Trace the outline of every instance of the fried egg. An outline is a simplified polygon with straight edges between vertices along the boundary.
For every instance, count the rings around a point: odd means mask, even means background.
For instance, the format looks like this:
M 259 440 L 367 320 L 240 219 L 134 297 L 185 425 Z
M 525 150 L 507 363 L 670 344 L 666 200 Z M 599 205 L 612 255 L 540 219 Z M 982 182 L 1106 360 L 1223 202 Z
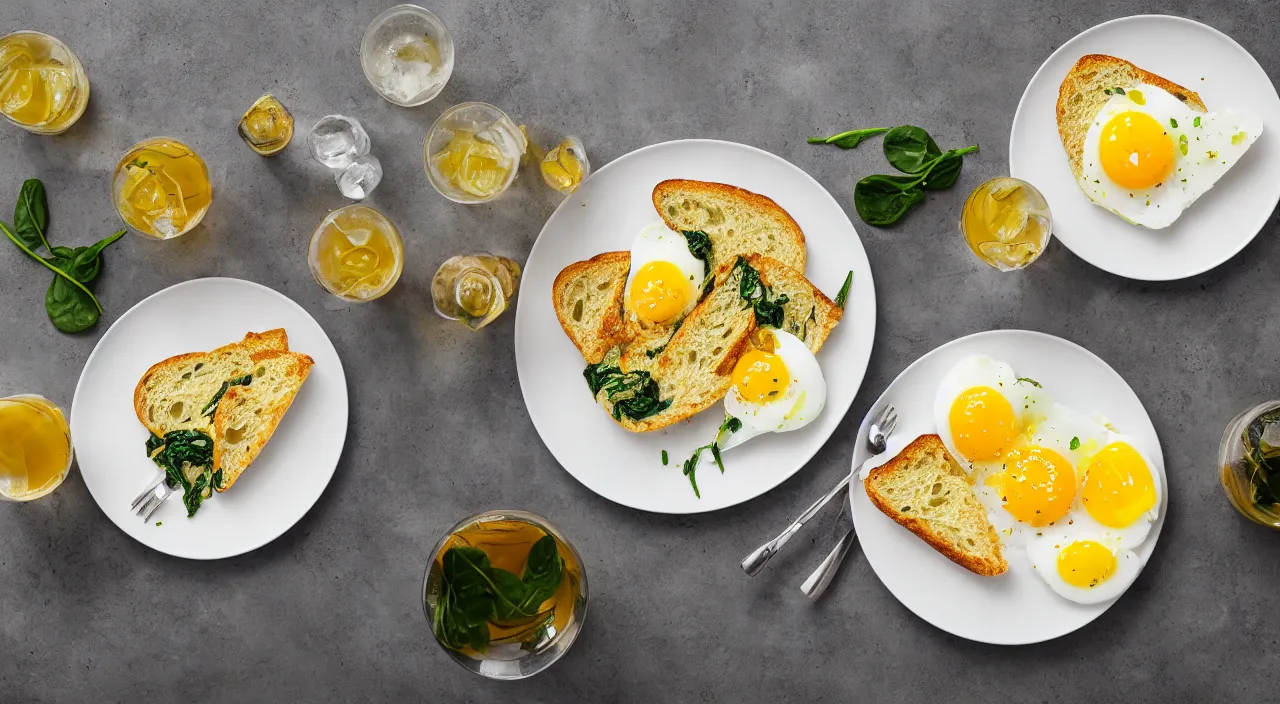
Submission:
M 1069 538 L 1042 536 L 1030 539 L 1026 547 L 1034 570 L 1054 592 L 1066 599 L 1083 604 L 1093 604 L 1111 600 L 1120 596 L 1137 577 L 1142 567 L 1142 561 L 1133 551 L 1108 545 L 1099 536 L 1081 532 Z
M 965 359 L 954 366 L 942 379 L 935 396 L 934 415 L 938 433 L 949 453 L 970 472 L 983 463 L 998 462 L 1022 431 L 1023 411 L 1027 410 L 1026 391 L 1035 387 L 1019 383 L 1012 367 L 1006 363 L 980 356 Z
M 757 435 L 770 432 L 787 432 L 803 427 L 813 421 L 825 407 L 827 388 L 822 371 L 814 355 L 801 339 L 787 332 L 770 328 L 759 328 L 751 337 L 752 346 L 740 356 L 731 374 L 732 383 L 725 398 L 725 413 L 741 422 L 741 428 L 731 433 L 723 432 L 717 440 L 721 450 L 735 446 Z
M 1089 199 L 1129 222 L 1156 230 L 1171 225 L 1187 207 L 1211 188 L 1235 164 L 1261 134 L 1264 127 L 1258 115 L 1232 110 L 1199 113 L 1162 88 L 1143 83 L 1127 90 L 1118 89 L 1097 114 L 1086 133 L 1078 183 Z
M 692 254 L 684 235 L 669 228 L 661 221 L 644 227 L 634 241 L 630 250 L 631 266 L 625 286 L 624 309 L 632 319 L 647 325 L 664 325 L 673 323 L 693 309 L 698 302 L 706 275 L 706 263 Z

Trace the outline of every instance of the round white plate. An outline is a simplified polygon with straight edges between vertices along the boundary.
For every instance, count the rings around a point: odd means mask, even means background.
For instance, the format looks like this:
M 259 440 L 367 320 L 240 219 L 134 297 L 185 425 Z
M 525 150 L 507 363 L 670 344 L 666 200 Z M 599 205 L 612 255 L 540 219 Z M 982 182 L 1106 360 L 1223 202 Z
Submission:
M 860 385 L 869 359 L 875 328 L 875 294 L 868 260 L 848 216 L 822 186 L 793 164 L 750 146 L 712 140 L 682 140 L 652 145 L 623 156 L 597 171 L 551 215 L 529 255 L 518 300 L 515 327 L 516 359 L 522 393 L 535 428 L 558 462 L 589 489 L 608 499 L 637 509 L 666 513 L 695 513 L 725 508 L 763 494 L 797 472 L 827 440 L 848 409 Z M 818 419 L 798 431 L 759 437 L 723 453 L 726 472 L 722 475 L 706 452 L 696 475 L 702 498 L 696 498 L 680 467 L 696 447 L 711 442 L 724 416 L 721 402 L 690 420 L 658 431 L 636 435 L 622 429 L 594 402 L 583 377 L 585 361 L 561 329 L 553 309 L 551 289 L 554 278 L 565 266 L 603 252 L 628 250 L 641 227 L 660 220 L 651 203 L 652 188 L 661 181 L 672 177 L 727 183 L 767 196 L 789 212 L 805 233 L 808 249 L 806 276 L 831 298 L 835 296 L 850 269 L 855 275 L 843 319 L 817 355 L 829 388 L 826 408 Z M 669 453 L 669 466 L 661 463 L 663 449 Z
M 886 587 L 902 604 L 936 627 L 963 638 L 994 644 L 1024 644 L 1050 640 L 1083 627 L 1108 609 L 1115 601 L 1091 605 L 1076 604 L 1057 595 L 1033 570 L 1023 547 L 1005 547 L 1004 552 L 1010 570 L 1000 577 L 980 577 L 955 564 L 879 511 L 867 497 L 858 475 L 850 484 L 851 507 L 858 538 L 869 564 Z M 923 434 L 934 433 L 933 407 L 937 384 L 955 363 L 971 355 L 986 355 L 1009 363 L 1019 376 L 1035 378 L 1054 399 L 1086 414 L 1103 414 L 1119 432 L 1130 436 L 1155 464 L 1165 488 L 1159 515 L 1146 541 L 1135 550 L 1144 565 L 1154 549 L 1163 526 L 1170 488 L 1156 431 L 1138 398 L 1124 380 L 1101 359 L 1078 345 L 1047 334 L 1018 330 L 997 330 L 966 336 L 934 349 L 905 369 L 881 395 L 859 429 L 853 464 L 855 473 L 868 457 L 865 441 L 871 417 L 886 405 L 894 405 L 901 419 L 886 451 L 867 466 L 885 463 L 910 441 Z
M 1177 17 L 1150 15 L 1121 18 L 1092 27 L 1064 44 L 1045 61 L 1026 88 L 1013 121 L 1009 150 L 1011 175 L 1034 184 L 1046 196 L 1053 218 L 1053 235 L 1083 260 L 1114 274 L 1140 280 L 1174 280 L 1201 273 L 1224 263 L 1247 245 L 1264 226 L 1280 199 L 1280 97 L 1266 72 L 1246 50 L 1226 35 L 1199 22 Z M 1055 106 L 1061 81 L 1080 56 L 1097 53 L 1119 57 L 1198 93 L 1209 110 L 1234 109 L 1255 113 L 1263 120 L 1264 132 L 1243 157 L 1210 191 L 1204 194 L 1167 229 L 1151 230 L 1127 223 L 1109 211 L 1092 204 L 1073 179 L 1056 127 Z
M 127 534 L 149 547 L 174 556 L 195 559 L 218 559 L 249 552 L 271 541 L 295 524 L 315 503 L 331 479 L 343 447 L 347 430 L 348 402 L 345 376 L 334 346 L 314 319 L 301 307 L 278 292 L 253 282 L 226 278 L 206 278 L 184 282 L 154 293 L 121 316 L 101 338 L 85 365 L 72 404 L 70 424 L 80 470 L 88 490 L 107 516 Z M 190 520 L 179 496 L 170 497 L 145 523 L 129 510 L 132 500 L 161 476 L 161 470 L 146 456 L 144 445 L 150 434 L 134 414 L 132 399 L 137 381 L 151 365 L 176 354 L 207 350 L 242 339 L 246 332 L 257 332 L 285 327 L 291 350 L 307 354 L 315 360 L 314 367 L 267 446 L 230 491 L 210 497 Z

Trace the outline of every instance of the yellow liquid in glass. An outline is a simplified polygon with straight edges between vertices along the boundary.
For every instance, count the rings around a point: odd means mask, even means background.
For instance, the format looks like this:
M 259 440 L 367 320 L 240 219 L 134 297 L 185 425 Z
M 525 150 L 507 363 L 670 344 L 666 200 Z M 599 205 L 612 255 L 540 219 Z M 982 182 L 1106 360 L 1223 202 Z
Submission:
M 51 492 L 61 484 L 69 469 L 71 454 L 71 440 L 68 426 L 60 409 L 45 399 L 35 396 L 21 396 L 0 400 L 0 494 L 5 498 L 22 501 L 38 498 Z
M 960 229 L 972 251 L 981 259 L 995 268 L 1006 271 L 1023 268 L 1039 257 L 1049 240 L 1051 223 L 1048 205 L 1042 195 L 1031 185 L 1016 178 L 995 178 L 984 183 L 972 192 L 963 207 Z
M 401 237 L 393 223 L 376 210 L 362 205 L 352 205 L 333 212 L 322 222 L 313 235 L 309 252 L 309 263 L 314 277 L 319 284 L 337 296 L 351 301 L 366 301 L 375 299 L 386 293 L 399 278 L 403 265 L 403 246 Z
M 560 585 L 555 594 L 536 608 L 537 617 L 521 623 L 489 623 L 490 647 L 514 643 L 525 643 L 537 637 L 543 626 L 547 627 L 548 641 L 533 643 L 534 650 L 547 647 L 557 634 L 564 632 L 573 617 L 580 592 L 581 568 L 572 551 L 556 538 L 558 553 L 564 561 L 564 571 Z M 465 527 L 452 535 L 436 559 L 436 569 L 443 570 L 443 554 L 451 547 L 467 546 L 480 549 L 486 554 L 492 567 L 520 575 L 535 542 L 549 534 L 539 526 L 520 520 L 508 519 L 482 522 Z M 484 656 L 467 646 L 460 652 L 478 658 Z
M 508 177 L 517 165 L 517 160 L 504 154 L 498 145 L 479 139 L 473 132 L 459 129 L 454 131 L 451 139 L 444 148 L 431 157 L 439 174 L 457 188 L 477 198 L 487 198 L 501 191 L 506 185 Z
M 0 38 L 0 112 L 15 123 L 33 132 L 45 134 L 57 134 L 69 128 L 83 113 L 89 97 L 89 82 L 77 58 L 57 39 L 35 32 L 19 32 Z
M 573 193 L 588 174 L 590 168 L 586 158 L 585 151 L 580 141 L 571 137 L 563 140 L 560 144 L 545 155 L 540 164 L 540 169 L 544 180 L 548 186 L 561 193 Z
M 257 153 L 263 156 L 272 156 L 283 150 L 291 140 L 294 130 L 294 120 L 283 104 L 270 93 L 258 99 L 242 117 L 238 127 L 239 133 L 246 143 Z
M 156 138 L 136 144 L 117 165 L 113 182 L 114 201 L 120 216 L 127 224 L 143 234 L 160 239 L 168 239 L 185 233 L 196 226 L 207 211 L 212 199 L 212 189 L 206 165 L 196 153 L 184 144 L 169 138 Z

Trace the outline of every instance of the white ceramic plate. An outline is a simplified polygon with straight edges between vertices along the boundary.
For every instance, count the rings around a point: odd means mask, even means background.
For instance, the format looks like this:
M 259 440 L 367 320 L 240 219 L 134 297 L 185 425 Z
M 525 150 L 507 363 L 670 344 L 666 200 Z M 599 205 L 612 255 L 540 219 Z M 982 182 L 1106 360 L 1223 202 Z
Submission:
M 1004 548 L 1010 571 L 998 577 L 980 577 L 955 564 L 879 511 L 868 498 L 857 475 L 850 485 L 851 508 L 858 537 L 869 564 L 890 592 L 904 605 L 932 625 L 962 638 L 994 644 L 1027 644 L 1052 639 L 1079 629 L 1106 611 L 1115 601 L 1083 606 L 1059 597 L 1034 572 L 1022 547 Z M 1122 378 L 1101 359 L 1076 344 L 1046 334 L 1019 330 L 1002 330 L 975 334 L 950 342 L 925 355 L 904 370 L 873 405 L 869 419 L 884 406 L 893 405 L 899 412 L 900 422 L 886 451 L 867 466 L 883 464 L 918 435 L 936 432 L 932 409 L 938 382 L 955 363 L 968 356 L 985 355 L 1010 363 L 1018 375 L 1038 380 L 1055 400 L 1086 414 L 1102 414 L 1122 433 L 1130 436 L 1155 464 L 1165 488 L 1159 515 L 1146 541 L 1135 550 L 1144 565 L 1154 550 L 1164 522 L 1170 488 L 1156 431 L 1138 398 Z M 855 473 L 868 456 L 865 444 L 870 419 L 860 426 L 853 465 Z
M 121 316 L 103 336 L 88 359 L 78 384 L 71 410 L 71 428 L 80 470 L 89 491 L 107 516 L 127 534 L 149 547 L 174 556 L 195 559 L 218 559 L 246 553 L 270 542 L 295 524 L 315 503 L 331 479 L 343 447 L 347 430 L 348 404 L 345 376 L 335 349 L 323 330 L 305 310 L 278 292 L 252 282 L 225 278 L 204 278 L 185 282 L 154 293 Z M 311 355 L 316 364 L 269 443 L 231 490 L 208 499 L 193 518 L 188 519 L 179 494 L 168 499 L 146 523 L 129 511 L 132 500 L 160 477 L 161 471 L 146 455 L 144 446 L 149 434 L 133 412 L 132 399 L 137 381 L 150 366 L 175 354 L 212 349 L 240 339 L 249 331 L 257 332 L 282 327 L 287 331 L 291 350 Z
M 763 494 L 797 472 L 827 440 L 847 411 L 861 383 L 870 355 L 875 329 L 875 294 L 868 260 L 849 218 L 825 189 L 797 167 L 767 152 L 735 143 L 706 140 L 687 140 L 657 144 L 625 155 L 597 171 L 551 215 L 529 255 L 518 300 L 515 327 L 516 359 L 522 393 L 536 430 L 560 464 L 584 485 L 607 499 L 638 509 L 666 513 L 695 513 L 724 508 Z M 562 331 L 552 308 L 551 289 L 554 277 L 566 266 L 603 252 L 627 250 L 642 227 L 659 219 L 650 200 L 654 185 L 672 177 L 732 184 L 771 198 L 790 213 L 805 233 L 808 248 L 807 277 L 833 298 L 851 269 L 855 275 L 843 318 L 818 355 L 829 388 L 826 409 L 818 419 L 798 431 L 759 437 L 724 454 L 726 474 L 719 474 L 708 452 L 697 473 L 702 499 L 696 498 L 680 467 L 696 447 L 711 442 L 724 416 L 722 402 L 686 422 L 652 433 L 634 434 L 621 429 L 593 400 L 583 377 L 585 361 Z M 661 465 L 662 450 L 669 452 L 670 465 Z
M 1011 175 L 1034 184 L 1048 200 L 1053 219 L 1053 236 L 1081 258 L 1102 269 L 1124 277 L 1143 280 L 1173 280 L 1198 274 L 1224 263 L 1247 245 L 1266 223 L 1280 198 L 1280 98 L 1268 75 L 1245 49 L 1220 31 L 1188 19 L 1159 15 L 1129 17 L 1110 21 L 1087 30 L 1061 46 L 1040 67 L 1025 90 L 1012 125 L 1009 150 Z M 1199 93 L 1209 110 L 1229 109 L 1253 112 L 1263 119 L 1264 132 L 1239 162 L 1171 226 L 1157 231 L 1129 224 L 1112 213 L 1092 204 L 1074 181 L 1056 128 L 1055 107 L 1060 82 L 1081 55 L 1103 53 L 1121 58 Z

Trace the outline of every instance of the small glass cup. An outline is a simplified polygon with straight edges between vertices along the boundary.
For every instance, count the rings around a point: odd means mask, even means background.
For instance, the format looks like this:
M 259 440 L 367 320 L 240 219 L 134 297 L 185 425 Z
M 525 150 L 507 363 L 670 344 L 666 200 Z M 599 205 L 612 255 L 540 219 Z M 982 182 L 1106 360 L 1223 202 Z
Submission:
M 433 306 L 438 315 L 450 320 L 457 320 L 473 330 L 478 330 L 499 317 L 509 306 L 517 294 L 521 275 L 521 266 L 511 259 L 485 253 L 455 256 L 445 261 L 438 269 L 432 280 L 431 287 Z
M 1261 415 L 1280 410 L 1280 400 L 1273 400 L 1256 405 L 1242 412 L 1227 425 L 1221 440 L 1218 458 L 1219 479 L 1230 503 L 1240 513 L 1256 523 L 1280 530 L 1280 505 L 1260 506 L 1254 503 L 1252 486 L 1249 476 L 1249 466 L 1244 457 L 1245 448 L 1242 438 L 1250 423 Z
M 112 183 L 112 200 L 121 218 L 133 231 L 154 239 L 171 239 L 187 233 L 201 222 L 212 202 L 212 186 L 206 164 L 190 147 L 171 137 L 156 137 L 137 143 L 122 156 L 115 168 Z
M 959 223 L 960 232 L 973 253 L 984 262 L 1001 271 L 1012 271 L 1024 268 L 1040 257 L 1049 242 L 1052 224 L 1049 207 L 1042 194 L 1032 184 L 1010 177 L 1000 177 L 983 183 L 972 192 L 964 204 Z
M 471 516 L 455 524 L 434 547 L 424 576 L 423 593 L 424 612 L 438 643 L 452 659 L 470 671 L 492 679 L 513 680 L 526 678 L 545 670 L 565 654 L 578 636 L 586 617 L 589 595 L 584 563 L 577 551 L 549 521 L 535 514 L 516 510 L 494 510 Z M 444 586 L 443 554 L 451 547 L 464 546 L 481 548 L 489 558 L 517 543 L 523 548 L 525 535 L 535 535 L 539 532 L 551 536 L 563 561 L 563 574 L 551 619 L 543 622 L 539 628 L 520 631 L 525 626 L 488 624 L 490 639 L 499 634 L 494 631 L 502 628 L 503 642 L 491 640 L 486 652 L 477 652 L 468 647 L 460 650 L 447 646 L 437 634 L 438 619 L 445 615 L 437 613 Z M 493 566 L 504 569 L 499 556 Z M 522 542 L 513 543 L 509 535 Z
M 480 102 L 467 102 L 448 108 L 433 124 L 424 143 L 423 161 L 428 180 L 441 195 L 456 202 L 470 204 L 493 201 L 505 193 L 518 174 L 520 162 L 528 146 L 525 135 L 506 114 L 495 106 Z
M 352 204 L 329 213 L 314 231 L 308 249 L 309 268 L 316 282 L 336 297 L 352 302 L 368 302 L 383 296 L 396 284 L 403 270 L 403 241 L 395 225 L 379 211 L 361 204 Z
M 383 11 L 368 26 L 361 41 L 360 57 L 363 70 L 368 81 L 381 97 L 397 106 L 410 107 L 421 105 L 433 99 L 441 92 L 451 76 L 454 64 L 454 49 L 452 37 L 442 21 L 430 11 L 412 4 L 402 4 Z
M 26 502 L 46 496 L 61 485 L 72 467 L 74 454 L 69 428 L 62 410 L 51 401 L 39 395 L 26 394 L 0 398 L 0 501 Z M 32 487 L 31 462 L 39 463 L 37 481 L 38 485 Z M 66 456 L 65 463 L 60 460 L 63 452 Z
M 61 133 L 78 121 L 87 106 L 90 90 L 89 80 L 77 56 L 62 41 L 44 33 L 32 31 L 18 31 L 0 38 L 0 114 L 17 126 L 36 134 L 52 135 Z

